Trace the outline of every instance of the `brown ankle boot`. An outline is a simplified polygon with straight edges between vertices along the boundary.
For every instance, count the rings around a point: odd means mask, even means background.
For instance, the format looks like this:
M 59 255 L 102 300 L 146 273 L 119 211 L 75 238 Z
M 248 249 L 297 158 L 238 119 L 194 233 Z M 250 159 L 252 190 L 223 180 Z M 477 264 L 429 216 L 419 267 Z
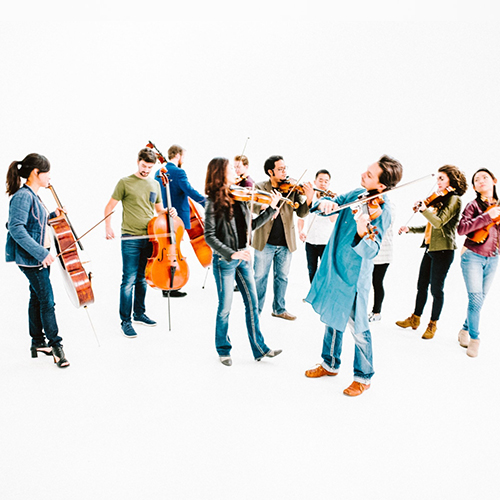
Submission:
M 471 338 L 466 352 L 469 357 L 477 357 L 478 355 L 479 346 L 480 342 L 480 339 L 473 339 Z
M 433 321 L 431 320 L 428 325 L 427 328 L 422 337 L 422 339 L 431 339 L 433 338 L 437 328 L 437 321 Z
M 415 316 L 417 315 L 413 314 L 411 316 L 406 319 L 402 321 L 398 321 L 397 320 L 396 325 L 402 328 L 406 328 L 410 327 L 414 330 L 416 330 L 420 324 L 420 316 Z

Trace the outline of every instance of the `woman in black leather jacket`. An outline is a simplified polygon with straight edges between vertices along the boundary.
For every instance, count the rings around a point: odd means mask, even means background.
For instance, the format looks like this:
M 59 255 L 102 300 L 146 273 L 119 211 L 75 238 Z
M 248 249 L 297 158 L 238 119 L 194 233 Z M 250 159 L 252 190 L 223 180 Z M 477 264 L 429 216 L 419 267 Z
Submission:
M 205 188 L 207 199 L 205 210 L 205 240 L 213 250 L 213 271 L 216 282 L 219 302 L 217 311 L 215 339 L 216 347 L 221 363 L 230 367 L 232 363 L 230 355 L 231 345 L 228 333 L 229 318 L 234 290 L 235 279 L 245 304 L 245 315 L 248 334 L 254 358 L 259 361 L 264 357 L 273 357 L 281 353 L 281 350 L 271 350 L 266 346 L 259 326 L 258 303 L 252 267 L 250 263 L 251 257 L 250 251 L 247 247 L 250 213 L 246 203 L 234 200 L 229 193 L 229 187 L 235 183 L 235 173 L 233 167 L 226 158 L 215 158 L 208 164 Z M 252 230 L 256 229 L 267 222 L 276 212 L 276 207 L 281 197 L 280 193 L 273 193 L 271 205 L 252 221 Z

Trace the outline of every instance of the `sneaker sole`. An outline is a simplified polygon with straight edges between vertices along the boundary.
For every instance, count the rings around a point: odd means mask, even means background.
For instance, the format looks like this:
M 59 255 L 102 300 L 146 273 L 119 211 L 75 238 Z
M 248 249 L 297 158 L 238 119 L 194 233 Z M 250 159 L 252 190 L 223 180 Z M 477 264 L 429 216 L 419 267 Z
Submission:
M 132 320 L 132 323 L 137 324 L 138 324 L 149 327 L 153 327 L 157 326 L 157 323 L 151 324 L 145 323 L 140 321 Z

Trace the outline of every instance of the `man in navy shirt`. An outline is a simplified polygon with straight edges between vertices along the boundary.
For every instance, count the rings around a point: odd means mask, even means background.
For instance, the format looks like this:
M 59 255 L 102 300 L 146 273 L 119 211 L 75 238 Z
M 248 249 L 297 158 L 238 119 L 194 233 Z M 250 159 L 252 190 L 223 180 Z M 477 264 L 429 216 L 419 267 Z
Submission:
M 190 211 L 188 197 L 199 203 L 203 206 L 205 205 L 205 197 L 193 188 L 189 182 L 186 173 L 182 168 L 183 159 L 185 150 L 180 145 L 173 145 L 167 150 L 168 161 L 165 167 L 169 178 L 169 186 L 171 197 L 171 204 L 177 211 L 178 215 L 183 222 L 186 229 L 191 229 L 190 218 Z M 159 169 L 155 174 L 155 178 L 160 184 L 164 207 L 166 208 L 167 202 L 166 190 L 162 183 Z M 171 297 L 183 297 L 188 294 L 180 290 L 173 290 L 169 292 Z M 164 291 L 162 295 L 167 296 L 169 293 Z

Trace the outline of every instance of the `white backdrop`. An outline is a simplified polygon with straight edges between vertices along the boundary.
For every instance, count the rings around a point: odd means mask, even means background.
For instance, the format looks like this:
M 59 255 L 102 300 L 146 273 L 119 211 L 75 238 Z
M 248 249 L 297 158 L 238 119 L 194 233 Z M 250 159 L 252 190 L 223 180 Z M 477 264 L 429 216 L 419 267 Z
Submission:
M 269 299 L 261 323 L 271 347 L 284 348 L 283 356 L 257 366 L 250 359 L 239 298 L 235 301 L 231 322 L 235 364 L 229 370 L 219 364 L 212 345 L 216 298 L 212 276 L 201 291 L 205 274 L 186 245 L 192 273 L 185 301 L 173 303 L 173 333 L 166 333 L 165 303 L 157 292 L 148 292 L 148 313 L 161 324 L 130 343 L 120 335 L 117 311 L 121 259 L 118 242 L 107 242 L 100 227 L 85 242 L 94 270 L 97 301 L 91 310 L 102 347 L 97 347 L 84 312 L 70 307 L 54 271 L 57 312 L 71 368 L 62 374 L 47 359 L 29 360 L 26 312 L 27 285 L 16 267 L 0 263 L 4 353 L 0 376 L 5 411 L 1 415 L 4 483 L 2 498 L 103 498 L 111 495 L 121 498 L 303 498 L 338 494 L 342 498 L 495 498 L 493 474 L 498 468 L 496 364 L 500 350 L 494 313 L 500 292 L 497 279 L 483 315 L 484 336 L 479 359 L 469 360 L 455 339 L 465 312 L 466 298 L 457 256 L 448 277 L 445 308 L 437 336 L 430 344 L 392 325 L 412 311 L 421 249 L 419 236 L 396 237 L 396 255 L 388 273 L 384 321 L 374 326 L 376 375 L 371 391 L 353 402 L 340 394 L 351 381 L 352 341 L 346 337 L 342 381 L 307 381 L 302 372 L 320 361 L 322 327 L 308 306 L 300 302 L 308 286 L 302 247 L 294 256 L 288 306 L 300 318 L 292 325 L 270 317 Z M 118 179 L 134 172 L 137 152 L 151 139 L 164 153 L 173 142 L 187 148 L 185 167 L 194 186 L 202 192 L 206 167 L 211 157 L 239 155 L 247 138 L 252 177 L 262 180 L 264 159 L 273 154 L 283 154 L 293 177 L 312 179 L 316 170 L 327 167 L 332 173 L 332 190 L 340 192 L 357 187 L 361 170 L 387 152 L 405 165 L 403 183 L 432 172 L 445 163 L 457 164 L 469 177 L 483 165 L 499 174 L 500 56 L 499 21 L 493 1 L 313 2 L 88 2 L 80 4 L 53 2 L 16 2 L 0 8 L 0 164 L 5 167 L 33 151 L 46 155 L 52 163 L 52 182 L 80 234 L 98 221 Z M 414 200 L 432 191 L 432 180 L 393 194 L 397 207 L 397 226 L 407 221 Z M 8 198 L 0 206 L 1 221 L 7 220 Z M 114 229 L 119 230 L 119 213 L 114 216 Z M 53 207 L 49 192 L 41 195 Z

